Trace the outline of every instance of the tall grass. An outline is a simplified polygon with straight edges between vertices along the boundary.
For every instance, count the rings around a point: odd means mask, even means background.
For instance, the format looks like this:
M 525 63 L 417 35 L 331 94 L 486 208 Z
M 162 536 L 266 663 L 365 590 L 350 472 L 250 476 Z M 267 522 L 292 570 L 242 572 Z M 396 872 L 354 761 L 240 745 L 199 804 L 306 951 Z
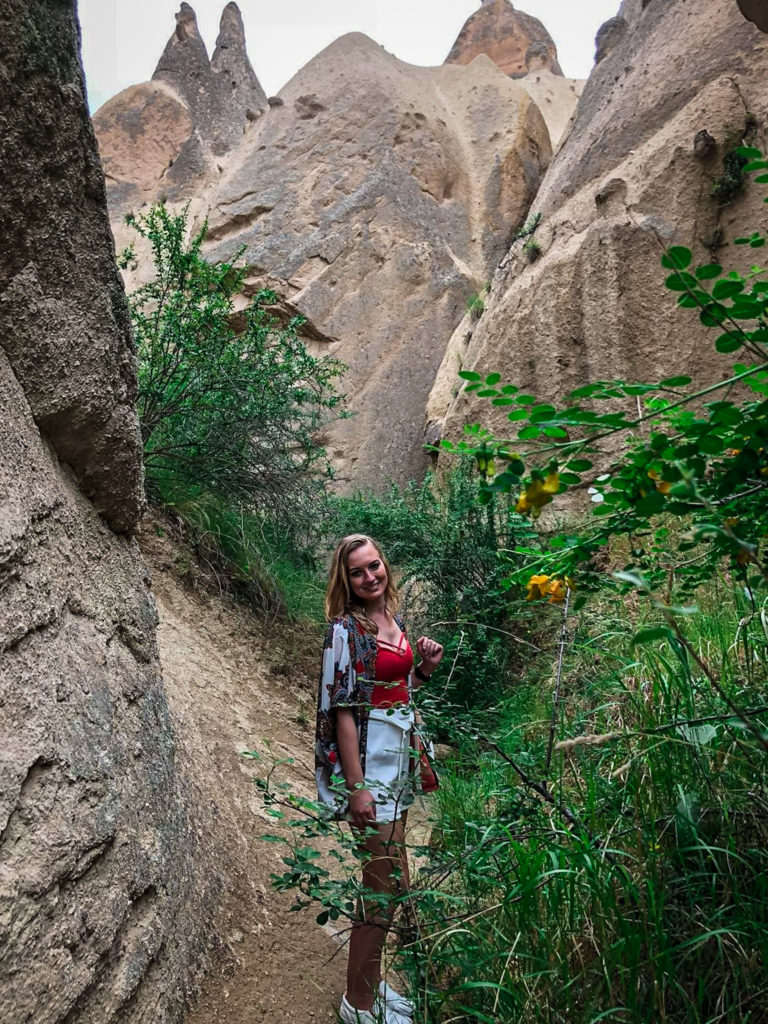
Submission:
M 419 876 L 414 897 L 420 936 L 405 946 L 403 960 L 420 1000 L 419 1021 L 559 1022 L 593 1024 L 601 1020 L 687 1024 L 768 1020 L 768 801 L 765 749 L 719 694 L 686 648 L 673 640 L 633 647 L 627 607 L 603 604 L 589 625 L 578 627 L 565 659 L 557 742 L 549 776 L 545 773 L 552 691 L 539 685 L 505 697 L 495 709 L 496 724 L 478 736 L 435 706 L 443 730 L 452 732 L 453 746 L 436 799 L 428 865 Z M 725 599 L 722 587 L 704 596 L 705 610 L 686 623 L 686 640 L 716 676 L 723 692 L 761 732 L 768 726 L 768 646 L 763 617 L 736 593 Z M 520 772 L 540 788 L 523 783 Z

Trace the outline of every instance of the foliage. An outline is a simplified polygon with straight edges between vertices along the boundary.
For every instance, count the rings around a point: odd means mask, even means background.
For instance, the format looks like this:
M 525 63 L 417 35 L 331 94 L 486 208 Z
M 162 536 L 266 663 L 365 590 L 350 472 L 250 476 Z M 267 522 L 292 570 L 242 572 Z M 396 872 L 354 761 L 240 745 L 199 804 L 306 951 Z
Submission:
M 289 562 L 297 570 L 309 559 L 322 504 L 317 498 L 331 472 L 319 433 L 328 418 L 340 415 L 342 397 L 334 388 L 343 367 L 336 359 L 312 357 L 299 337 L 300 316 L 281 324 L 269 309 L 278 299 L 272 291 L 261 290 L 245 309 L 236 313 L 235 298 L 242 289 L 246 269 L 234 266 L 242 252 L 226 263 L 209 263 L 202 255 L 206 224 L 188 241 L 187 210 L 175 216 L 160 204 L 143 216 L 128 216 L 127 221 L 150 246 L 155 276 L 129 297 L 139 359 L 138 409 L 144 446 L 147 493 L 151 501 L 174 508 L 192 528 L 200 554 L 218 561 L 255 603 L 263 607 L 280 602 L 276 576 L 285 577 Z M 123 266 L 136 259 L 132 249 L 123 253 Z
M 460 371 L 469 391 L 509 409 L 508 418 L 518 427 L 516 440 L 501 440 L 477 425 L 467 429 L 467 438 L 456 445 L 444 441 L 445 449 L 475 456 L 483 476 L 486 500 L 499 493 L 517 493 L 517 510 L 534 516 L 558 494 L 587 482 L 593 487 L 593 525 L 579 535 L 552 537 L 525 570 L 572 577 L 585 591 L 605 584 L 594 562 L 597 551 L 618 535 L 630 538 L 633 564 L 626 569 L 643 577 L 646 589 L 668 585 L 670 573 L 684 594 L 711 577 L 723 555 L 730 558 L 734 572 L 752 587 L 765 577 L 760 547 L 768 526 L 765 491 L 768 486 L 768 322 L 768 281 L 761 267 L 726 271 L 720 264 L 708 263 L 691 269 L 692 253 L 680 245 L 665 252 L 661 263 L 669 272 L 665 285 L 678 294 L 678 305 L 697 310 L 702 326 L 719 331 L 714 346 L 719 353 L 743 352 L 752 362 L 738 362 L 727 380 L 696 389 L 688 376 L 675 376 L 656 383 L 597 382 L 573 390 L 559 406 L 538 400 L 515 385 L 500 385 L 500 375 Z M 605 443 L 624 434 L 627 449 L 596 475 L 592 459 L 604 460 Z M 757 149 L 740 148 L 746 171 L 763 171 L 768 165 Z M 655 557 L 659 542 L 674 537 L 672 565 Z M 735 244 L 760 250 L 766 238 L 757 231 L 735 240 Z M 646 402 L 643 414 L 628 416 L 621 401 Z M 686 528 L 671 532 L 661 517 L 681 519 Z M 525 583 L 524 576 L 511 572 L 510 581 Z M 752 391 L 753 398 L 746 399 L 736 385 Z M 610 412 L 598 412 L 600 403 L 610 404 Z
M 410 894 L 401 897 L 399 967 L 408 974 L 422 1024 L 477 1021 L 493 1024 L 595 1024 L 602 1020 L 699 1024 L 765 1020 L 768 949 L 768 602 L 763 546 L 768 527 L 767 282 L 759 266 L 741 272 L 710 263 L 694 267 L 691 251 L 675 246 L 661 260 L 682 307 L 697 310 L 703 328 L 717 330 L 716 350 L 745 354 L 727 381 L 703 388 L 680 376 L 653 383 L 597 382 L 571 392 L 561 404 L 542 402 L 494 374 L 461 373 L 469 389 L 507 410 L 518 437 L 507 441 L 474 424 L 461 442 L 443 447 L 475 462 L 476 482 L 462 469 L 445 491 L 434 485 L 348 503 L 345 525 L 373 532 L 417 581 L 428 615 L 467 624 L 461 603 L 469 594 L 477 621 L 531 637 L 531 616 L 540 622 L 536 645 L 526 640 L 516 688 L 492 688 L 493 670 L 480 651 L 453 645 L 443 680 L 435 677 L 420 700 L 431 726 L 447 741 L 429 839 L 411 847 L 421 866 Z M 286 869 L 274 882 L 297 893 L 297 906 L 317 905 L 319 921 L 352 919 L 359 889 L 354 843 L 276 779 L 274 761 L 259 783 L 269 810 L 286 824 Z M 594 507 L 582 529 L 535 531 L 542 509 L 557 507 L 565 490 L 591 483 Z M 456 700 L 448 685 L 460 672 L 494 697 L 493 708 Z M 339 871 L 322 873 L 316 848 L 335 835 Z M 768 171 L 768 163 L 757 150 L 742 148 L 746 171 Z M 767 239 L 755 230 L 735 242 L 758 252 Z M 626 402 L 645 402 L 645 409 L 628 416 Z M 449 616 L 441 603 L 453 594 L 457 610 Z M 605 571 L 618 556 L 627 564 L 618 572 Z M 473 579 L 473 557 L 482 569 Z
M 471 294 L 466 303 L 466 307 L 468 312 L 472 313 L 475 317 L 479 317 L 484 311 L 485 307 L 483 299 L 477 292 Z
M 130 304 L 139 357 L 138 409 L 144 442 L 147 489 L 152 496 L 168 475 L 191 486 L 261 507 L 284 503 L 296 486 L 305 486 L 308 478 L 328 476 L 327 460 L 316 434 L 329 414 L 335 415 L 342 397 L 333 388 L 343 368 L 335 359 L 311 357 L 297 333 L 303 321 L 297 316 L 282 327 L 267 308 L 278 299 L 272 291 L 262 290 L 240 314 L 244 329 L 234 330 L 235 297 L 241 290 L 246 271 L 230 263 L 211 264 L 201 256 L 208 225 L 204 225 L 186 245 L 188 230 L 186 210 L 175 217 L 162 205 L 141 217 L 129 215 L 127 221 L 150 243 L 156 276 L 131 295 Z

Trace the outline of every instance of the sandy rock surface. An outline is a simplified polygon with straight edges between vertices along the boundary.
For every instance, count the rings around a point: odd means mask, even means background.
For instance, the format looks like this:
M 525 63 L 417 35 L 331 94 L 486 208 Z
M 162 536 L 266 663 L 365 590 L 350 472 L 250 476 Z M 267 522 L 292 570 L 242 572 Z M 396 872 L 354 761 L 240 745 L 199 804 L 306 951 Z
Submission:
M 532 263 L 517 241 L 499 267 L 481 320 L 462 324 L 453 338 L 430 400 L 427 417 L 431 439 L 458 435 L 464 423 L 481 420 L 507 437 L 513 430 L 502 411 L 454 392 L 458 365 L 485 373 L 498 369 L 508 381 L 547 399 L 592 380 L 645 380 L 694 371 L 703 384 L 729 374 L 732 359 L 715 355 L 712 336 L 689 311 L 676 309 L 659 264 L 662 243 L 690 246 L 697 261 L 744 266 L 744 256 L 721 243 L 759 222 L 764 210 L 760 188 L 724 207 L 712 194 L 713 184 L 723 171 L 722 156 L 744 139 L 763 146 L 768 100 L 764 84 L 768 67 L 768 42 L 730 0 L 715 0 L 707 4 L 626 0 L 618 15 L 627 31 L 617 32 L 586 85 L 572 127 L 548 171 L 531 211 L 543 214 L 535 238 L 542 256 Z M 701 146 L 704 131 L 713 144 Z
M 501 74 L 488 58 L 480 57 L 469 67 L 418 68 L 401 63 L 363 35 L 344 36 L 307 65 L 281 92 L 282 103 L 252 127 L 208 201 L 212 257 L 227 258 L 241 245 L 250 268 L 248 291 L 272 283 L 310 322 L 313 337 L 325 340 L 316 349 L 334 354 L 350 367 L 343 384 L 354 417 L 333 426 L 329 448 L 342 485 L 382 487 L 390 477 L 403 482 L 423 471 L 425 463 L 420 443 L 424 406 L 446 343 L 471 293 L 482 289 L 515 227 L 525 215 L 550 152 L 547 131 L 539 111 L 522 87 Z

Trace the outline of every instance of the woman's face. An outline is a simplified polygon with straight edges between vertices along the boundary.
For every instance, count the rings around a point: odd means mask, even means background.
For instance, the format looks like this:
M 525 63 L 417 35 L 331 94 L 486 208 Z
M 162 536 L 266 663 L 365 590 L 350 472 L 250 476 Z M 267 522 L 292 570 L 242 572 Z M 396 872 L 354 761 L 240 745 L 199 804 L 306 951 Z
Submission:
M 349 582 L 352 592 L 361 602 L 366 603 L 379 599 L 385 594 L 388 582 L 386 570 L 380 555 L 374 546 L 369 542 L 351 551 L 347 559 L 347 570 Z

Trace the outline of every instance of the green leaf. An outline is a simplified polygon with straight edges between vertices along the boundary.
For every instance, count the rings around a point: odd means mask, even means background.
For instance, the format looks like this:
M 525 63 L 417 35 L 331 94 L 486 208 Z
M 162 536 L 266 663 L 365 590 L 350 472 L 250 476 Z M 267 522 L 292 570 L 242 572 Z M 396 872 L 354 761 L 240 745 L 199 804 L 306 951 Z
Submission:
M 691 250 L 685 247 L 675 246 L 667 250 L 661 258 L 661 265 L 668 269 L 676 269 L 680 270 L 685 268 L 691 264 L 692 256 Z
M 555 438 L 567 438 L 568 435 L 567 431 L 560 427 L 554 426 L 549 426 L 544 428 L 543 432 L 545 436 Z
M 639 630 L 634 636 L 632 640 L 632 644 L 643 644 L 659 640 L 668 639 L 672 636 L 671 632 L 668 627 L 662 626 L 656 626 L 654 627 L 649 627 Z
M 506 406 L 516 404 L 516 399 L 511 397 L 506 397 L 502 396 L 493 399 L 492 404 L 496 406 Z
M 741 348 L 743 343 L 742 339 L 736 337 L 731 334 L 722 334 L 717 339 L 715 343 L 716 351 L 725 354 L 734 352 Z
M 668 378 L 661 381 L 659 387 L 679 387 L 687 385 L 691 383 L 691 377 L 681 375 Z
M 501 373 L 495 372 L 486 376 L 485 383 L 490 386 L 495 384 L 499 382 L 501 378 Z
M 573 459 L 568 461 L 568 468 L 575 472 L 584 472 L 592 468 L 593 464 L 589 460 L 583 459 Z
M 717 731 L 715 727 L 709 723 L 703 723 L 696 726 L 692 725 L 682 725 L 677 727 L 677 731 L 687 742 L 702 746 L 708 745 L 711 741 L 717 737 Z
M 755 147 L 749 146 L 739 146 L 735 151 L 737 155 L 748 160 L 758 159 L 762 158 L 763 155 L 761 150 Z
M 477 391 L 477 396 L 482 398 L 497 396 L 499 392 L 494 388 L 488 388 L 484 387 Z
M 712 290 L 712 297 L 717 300 L 727 299 L 739 294 L 743 291 L 745 286 L 743 282 L 727 279 L 717 281 Z
M 695 271 L 695 277 L 699 280 L 709 280 L 720 277 L 723 272 L 722 266 L 715 263 L 699 266 Z
M 576 486 L 580 485 L 582 481 L 580 476 L 574 473 L 565 471 L 560 473 L 559 478 L 561 482 L 571 486 Z
M 641 574 L 626 571 L 613 572 L 613 576 L 620 581 L 628 583 L 637 588 L 646 592 L 650 590 L 648 583 Z
M 664 282 L 666 287 L 671 290 L 680 291 L 686 291 L 690 288 L 695 288 L 696 284 L 696 279 L 689 273 L 683 272 L 669 275 Z
M 755 159 L 747 163 L 742 169 L 744 173 L 760 170 L 768 168 L 768 161 L 764 159 Z
M 469 381 L 475 381 L 479 382 L 482 379 L 480 374 L 473 371 L 463 370 L 458 372 L 458 376 L 463 379 Z
M 722 452 L 725 446 L 722 438 L 716 434 L 710 433 L 703 436 L 698 439 L 697 443 L 699 450 L 707 454 L 718 454 Z
M 516 421 L 526 419 L 528 419 L 529 414 L 527 410 L 523 409 L 518 409 L 508 414 L 508 419 L 511 421 Z
M 524 405 L 528 405 L 533 404 L 537 401 L 535 397 L 527 394 L 523 394 L 518 396 L 517 400 L 519 404 Z
M 540 430 L 536 425 L 531 425 L 521 429 L 518 433 L 518 438 L 522 440 L 529 440 L 538 438 L 540 435 Z

